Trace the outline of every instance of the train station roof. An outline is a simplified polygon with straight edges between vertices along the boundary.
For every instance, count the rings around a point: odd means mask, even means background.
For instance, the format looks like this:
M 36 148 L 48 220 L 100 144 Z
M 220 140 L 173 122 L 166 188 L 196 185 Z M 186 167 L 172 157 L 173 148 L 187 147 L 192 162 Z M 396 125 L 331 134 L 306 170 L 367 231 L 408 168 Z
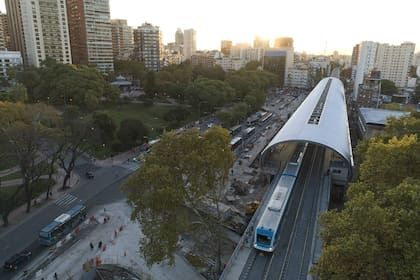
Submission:
M 321 145 L 334 151 L 342 157 L 347 163 L 351 173 L 351 169 L 354 165 L 353 160 L 348 120 L 344 89 L 342 82 L 338 78 L 330 77 L 320 81 L 271 141 L 262 152 L 262 156 L 268 150 L 277 145 L 289 142 L 307 142 Z

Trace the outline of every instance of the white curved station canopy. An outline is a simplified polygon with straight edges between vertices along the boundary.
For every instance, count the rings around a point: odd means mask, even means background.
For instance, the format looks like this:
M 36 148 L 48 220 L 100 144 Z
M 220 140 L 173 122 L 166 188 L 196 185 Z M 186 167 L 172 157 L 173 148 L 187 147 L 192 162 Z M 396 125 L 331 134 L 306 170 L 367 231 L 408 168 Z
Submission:
M 276 145 L 288 142 L 306 142 L 315 143 L 326 147 L 338 153 L 348 164 L 349 169 L 354 166 L 351 145 L 344 89 L 342 82 L 338 78 L 329 77 L 320 81 L 298 108 L 277 134 L 262 152 L 262 157 L 267 150 Z

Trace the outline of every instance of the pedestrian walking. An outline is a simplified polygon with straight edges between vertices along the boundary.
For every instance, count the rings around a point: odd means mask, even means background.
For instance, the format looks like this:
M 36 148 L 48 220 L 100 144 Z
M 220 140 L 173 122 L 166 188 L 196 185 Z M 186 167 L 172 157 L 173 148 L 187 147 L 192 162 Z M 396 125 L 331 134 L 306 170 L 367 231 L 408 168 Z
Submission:
M 93 242 L 90 242 L 90 247 L 92 251 L 94 247 L 95 246 L 91 243 Z
M 56 272 L 54 274 L 54 279 L 58 279 L 58 276 Z
M 98 246 L 99 249 L 101 249 L 102 245 L 102 241 L 99 241 Z

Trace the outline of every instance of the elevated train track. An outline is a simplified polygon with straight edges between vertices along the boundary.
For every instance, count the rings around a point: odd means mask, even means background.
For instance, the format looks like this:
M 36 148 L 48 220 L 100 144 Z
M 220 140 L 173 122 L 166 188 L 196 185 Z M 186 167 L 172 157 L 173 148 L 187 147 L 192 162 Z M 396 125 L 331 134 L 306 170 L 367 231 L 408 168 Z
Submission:
M 322 165 L 325 148 L 319 146 L 309 145 L 305 156 L 303 160 L 301 172 L 296 181 L 295 189 L 290 198 L 291 200 L 284 218 L 276 247 L 273 253 L 267 253 L 254 249 L 251 253 L 243 270 L 240 279 L 306 279 L 311 251 L 312 236 L 316 215 L 320 177 L 322 173 Z
M 275 249 L 259 247 L 260 251 L 248 246 L 248 242 L 240 242 L 220 279 L 306 279 L 312 252 L 312 242 L 314 235 L 314 228 L 317 218 L 321 185 L 322 173 L 328 169 L 333 159 L 343 161 L 341 179 L 344 183 L 352 177 L 353 160 L 345 100 L 344 87 L 340 80 L 335 77 L 329 77 L 320 81 L 261 153 L 260 160 L 263 170 L 265 163 L 278 162 L 272 166 L 280 168 L 280 161 L 290 163 L 287 159 L 287 153 L 283 153 L 283 148 L 298 143 L 310 143 L 294 187 L 293 194 L 289 197 L 290 201 L 284 219 L 281 223 L 280 231 Z M 248 226 L 252 231 L 260 221 L 262 213 L 266 206 L 262 204 Z M 272 198 L 276 188 L 274 184 L 270 186 L 263 203 Z M 275 185 L 282 175 L 278 174 Z M 273 251 L 273 253 L 267 253 L 261 251 Z M 267 233 L 268 240 L 272 237 Z M 326 161 L 323 166 L 324 156 Z M 245 249 L 241 249 L 245 243 Z

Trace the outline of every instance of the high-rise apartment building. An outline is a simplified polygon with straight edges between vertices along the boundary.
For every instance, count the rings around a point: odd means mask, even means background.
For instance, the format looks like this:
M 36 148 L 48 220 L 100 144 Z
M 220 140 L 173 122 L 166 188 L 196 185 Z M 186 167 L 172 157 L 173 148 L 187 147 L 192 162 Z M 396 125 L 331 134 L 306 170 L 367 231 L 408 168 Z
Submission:
M 231 56 L 234 58 L 238 58 L 245 59 L 245 50 L 251 48 L 251 45 L 248 43 L 237 43 L 236 45 L 231 47 Z
M 258 36 L 255 36 L 254 42 L 253 43 L 253 47 L 256 48 L 261 48 L 266 49 L 270 48 L 269 44 L 269 40 L 264 39 Z
M 9 43 L 10 43 L 10 39 L 8 27 L 7 14 L 0 12 L 0 49 L 3 50 L 8 49 L 10 48 Z
M 183 51 L 184 61 L 188 59 L 191 59 L 191 57 L 196 51 L 196 31 L 193 29 L 187 29 L 189 30 L 184 30 L 184 44 Z
M 289 37 L 278 37 L 280 38 L 276 38 L 274 42 L 274 48 L 293 48 L 293 38 Z
M 300 80 L 300 78 L 301 71 L 297 69 L 293 69 L 294 63 L 294 55 L 293 38 L 289 37 L 278 37 L 280 38 L 276 38 L 274 42 L 274 46 L 273 50 L 283 51 L 286 52 L 286 56 L 285 77 L 285 84 L 288 85 L 294 85 L 298 84 L 296 83 L 298 76 Z M 291 71 L 290 73 L 288 72 Z M 307 83 L 307 78 L 306 81 Z
M 379 44 L 375 42 L 368 41 L 364 41 L 360 43 L 359 47 L 357 63 L 356 71 L 353 88 L 353 99 L 356 100 L 358 93 L 359 85 L 363 83 L 363 78 L 369 71 L 373 69 L 375 65 L 376 53 Z
M 221 43 L 221 52 L 225 55 L 230 56 L 232 51 L 232 41 L 228 40 L 222 40 Z
M 286 51 L 287 55 L 286 60 L 286 77 L 287 75 L 287 71 L 288 69 L 293 67 L 294 63 L 294 55 L 293 38 L 289 37 L 280 37 L 275 39 L 274 45 L 274 49 L 284 51 Z
M 381 78 L 393 81 L 397 87 L 403 88 L 407 86 L 408 76 L 413 60 L 415 47 L 414 43 L 407 42 L 397 46 L 385 44 L 381 44 L 378 46 L 375 63 L 375 67 L 381 72 Z
M 148 23 L 144 23 L 143 25 L 134 30 L 133 34 L 134 36 L 134 58 L 144 63 L 145 67 L 150 70 L 159 71 L 161 66 L 161 61 L 163 49 L 162 40 L 162 34 L 158 26 L 154 26 Z
M 264 70 L 270 71 L 271 72 L 277 75 L 278 79 L 278 85 L 279 87 L 283 87 L 285 81 L 286 67 L 287 52 L 286 51 L 276 50 L 266 50 L 264 53 L 263 64 Z
M 184 44 L 184 35 L 183 31 L 179 28 L 178 28 L 175 34 L 175 46 L 179 48 L 180 47 Z
M 112 35 L 109 4 L 109 0 L 67 0 L 67 8 L 73 64 L 85 64 L 96 65 L 101 72 L 113 71 L 114 66 L 113 61 Z
M 381 78 L 393 81 L 397 87 L 403 88 L 407 86 L 408 77 L 410 66 L 412 65 L 414 54 L 415 44 L 407 42 L 402 44 L 399 46 L 394 46 L 387 44 L 381 44 L 373 42 L 363 41 L 359 46 L 358 51 L 353 51 L 354 54 L 358 54 L 356 71 L 354 81 L 353 97 L 356 101 L 358 95 L 359 87 L 363 82 L 364 77 L 368 74 L 368 72 L 375 69 L 381 73 Z M 353 55 L 352 62 L 356 61 Z
M 42 61 L 48 57 L 54 59 L 58 62 L 67 64 L 72 62 L 71 57 L 70 40 L 68 30 L 68 26 L 66 10 L 66 0 L 60 0 L 53 1 L 49 0 L 34 0 L 30 1 L 24 0 L 20 0 L 20 9 L 26 53 L 26 64 L 39 67 Z
M 119 19 L 111 19 L 112 33 L 112 39 L 113 53 L 114 59 L 123 60 L 128 59 L 132 51 L 133 47 L 133 33 L 131 28 L 127 24 L 127 20 Z
M 5 0 L 6 7 L 7 13 L 7 17 L 10 39 L 9 50 L 14 51 L 20 51 L 24 62 L 25 64 L 27 59 L 26 54 L 26 48 L 24 38 L 23 28 L 21 15 L 20 0 Z

